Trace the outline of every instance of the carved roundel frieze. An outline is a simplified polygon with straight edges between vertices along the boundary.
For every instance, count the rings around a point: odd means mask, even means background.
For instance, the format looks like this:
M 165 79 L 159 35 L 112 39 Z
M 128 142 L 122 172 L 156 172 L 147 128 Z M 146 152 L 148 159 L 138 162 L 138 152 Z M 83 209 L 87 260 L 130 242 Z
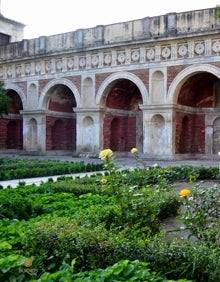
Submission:
M 150 60 L 154 59 L 155 55 L 155 53 L 154 48 L 153 50 L 152 48 L 148 50 L 146 55 L 149 60 Z
M 13 76 L 12 75 L 13 72 L 11 67 L 9 67 L 7 71 L 7 75 L 9 76 Z
M 214 52 L 218 52 L 216 53 L 220 52 L 220 42 L 218 41 L 214 43 L 212 48 Z
M 79 61 L 79 66 L 81 67 L 85 67 L 86 63 L 86 59 L 83 57 L 81 57 Z
M 163 47 L 162 53 L 162 57 L 167 58 L 169 57 L 171 53 L 170 48 L 166 47 L 164 49 Z
M 183 45 L 181 45 L 178 50 L 178 52 L 180 56 L 185 56 L 187 53 L 187 47 Z
M 125 61 L 125 54 L 121 52 L 118 54 L 118 58 L 117 59 L 119 63 L 124 63 Z
M 46 62 L 45 67 L 48 72 L 51 70 L 51 62 L 47 61 L 49 62 Z
M 106 54 L 104 58 L 104 62 L 107 64 L 110 64 L 112 59 L 110 54 Z
M 135 50 L 137 51 L 133 51 L 131 56 L 133 61 L 135 61 L 135 62 L 139 60 L 140 56 L 140 55 L 139 51 Z
M 62 61 L 60 60 L 59 59 L 56 63 L 56 68 L 59 70 L 61 70 L 63 65 Z
M 93 66 L 97 66 L 98 64 L 98 60 L 99 62 L 98 57 L 99 56 L 95 55 L 93 56 L 92 57 L 91 62 Z
M 197 43 L 199 44 L 196 44 L 195 48 L 195 52 L 199 55 L 201 55 L 204 51 L 205 48 L 203 44 L 201 43 Z
M 39 73 L 41 69 L 41 64 L 40 63 L 36 63 L 35 69 L 37 73 Z
M 27 66 L 26 64 L 25 70 L 26 74 L 30 74 L 31 70 L 31 66 L 28 64 Z
M 71 69 L 72 69 L 74 64 L 73 59 L 68 59 L 67 64 L 68 68 Z
M 16 69 L 16 73 L 17 75 L 21 75 L 21 66 L 17 66 Z

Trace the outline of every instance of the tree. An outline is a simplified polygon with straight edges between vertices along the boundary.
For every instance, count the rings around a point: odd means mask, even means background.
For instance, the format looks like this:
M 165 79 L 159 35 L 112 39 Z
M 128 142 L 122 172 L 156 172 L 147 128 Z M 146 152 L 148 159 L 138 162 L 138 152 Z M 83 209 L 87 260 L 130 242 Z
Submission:
M 6 89 L 4 87 L 4 83 L 0 81 L 0 115 L 4 114 L 8 114 L 10 109 L 10 96 L 9 98 L 6 94 Z

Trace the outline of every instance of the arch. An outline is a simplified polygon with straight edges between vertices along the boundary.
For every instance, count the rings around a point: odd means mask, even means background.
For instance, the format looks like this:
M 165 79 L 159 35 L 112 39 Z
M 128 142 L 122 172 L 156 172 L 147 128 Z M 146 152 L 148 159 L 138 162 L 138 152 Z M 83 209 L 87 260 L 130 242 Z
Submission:
M 5 82 L 4 87 L 6 90 L 10 90 L 10 89 L 15 91 L 19 96 L 21 98 L 22 104 L 24 110 L 27 109 L 27 99 L 24 93 L 21 88 L 14 84 Z
M 81 100 L 80 95 L 76 87 L 72 82 L 67 79 L 54 79 L 47 84 L 42 91 L 39 101 L 39 106 L 38 104 L 39 109 L 43 109 L 46 110 L 47 104 L 50 97 L 49 98 L 48 92 L 52 87 L 59 84 L 67 86 L 72 92 L 73 93 L 76 100 L 77 107 L 83 106 L 81 104 Z
M 171 103 L 175 103 L 176 104 L 177 102 L 179 91 L 184 82 L 188 79 L 188 77 L 192 75 L 193 74 L 201 72 L 208 72 L 214 75 L 219 78 L 220 78 L 220 73 L 219 68 L 216 67 L 211 65 L 205 64 L 201 64 L 199 65 L 193 65 L 188 67 L 182 71 L 175 77 L 168 90 L 167 101 Z
M 131 81 L 137 86 L 140 91 L 142 98 L 143 104 L 149 104 L 149 95 L 145 86 L 141 80 L 135 75 L 131 73 L 125 72 L 118 72 L 111 75 L 103 81 L 98 90 L 96 98 L 96 105 L 104 106 L 104 102 L 103 104 L 104 99 L 108 93 L 109 85 L 116 80 L 121 79 L 127 79 Z

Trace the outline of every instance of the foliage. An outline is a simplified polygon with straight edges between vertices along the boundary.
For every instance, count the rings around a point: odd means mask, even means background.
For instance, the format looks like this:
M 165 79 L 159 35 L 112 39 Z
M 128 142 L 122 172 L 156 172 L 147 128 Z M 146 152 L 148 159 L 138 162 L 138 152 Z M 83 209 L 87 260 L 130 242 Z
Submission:
M 0 180 L 14 179 L 27 178 L 45 176 L 59 175 L 66 174 L 86 172 L 103 170 L 103 164 L 97 164 L 91 163 L 85 164 L 83 161 L 79 162 L 67 162 L 55 161 L 49 160 L 45 161 L 29 159 L 15 158 L 4 157 L 0 159 Z
M 190 236 L 193 236 L 200 240 L 205 242 L 210 245 L 214 244 L 218 244 L 220 247 L 220 232 L 219 234 L 220 226 L 220 192 L 218 187 L 214 186 L 209 188 L 203 187 L 201 183 L 197 183 L 193 188 L 188 196 L 183 198 L 183 203 L 185 208 L 184 211 L 179 218 L 181 219 L 185 226 L 190 232 Z
M 53 274 L 47 273 L 43 274 L 40 279 L 36 280 L 32 280 L 32 282 L 37 281 L 35 282 L 58 281 L 64 281 L 69 282 L 73 281 L 78 282 L 88 281 L 93 282 L 98 282 L 102 281 L 111 282 L 117 281 L 120 282 L 124 281 L 128 282 L 135 281 L 142 282 L 140 281 L 165 282 L 176 282 L 173 280 L 168 280 L 157 273 L 151 271 L 149 268 L 147 263 L 138 261 L 139 260 L 132 261 L 126 260 L 122 260 L 113 265 L 108 267 L 105 269 L 97 269 L 97 270 L 81 272 L 76 274 L 72 274 L 72 267 L 66 264 L 63 264 L 61 270 Z M 187 282 L 187 280 L 180 279 L 179 282 Z M 74 265 L 74 260 L 71 264 Z
M 51 179 L 39 186 L 31 185 L 26 187 L 24 182 L 15 189 L 8 188 L 0 190 L 0 246 L 2 255 L 0 261 L 0 281 L 9 281 L 122 281 L 188 281 L 186 279 L 201 282 L 213 282 L 220 281 L 220 257 L 218 232 L 219 228 L 219 193 L 217 187 L 206 188 L 193 182 L 206 173 L 206 177 L 215 175 L 215 169 L 207 171 L 204 167 L 192 168 L 187 166 L 162 168 L 158 166 L 141 168 L 137 166 L 134 170 L 118 170 L 111 157 L 108 161 L 107 171 L 84 177 L 72 177 L 60 176 L 56 182 Z M 185 231 L 181 228 L 172 232 L 165 232 L 163 226 L 163 220 L 177 215 L 178 211 L 182 213 L 180 219 L 192 236 L 186 239 L 182 238 Z M 171 183 L 178 179 L 186 179 L 194 185 L 190 190 L 183 188 L 179 196 Z M 135 159 L 140 162 L 139 156 Z M 134 150 L 134 154 L 139 153 Z
M 3 114 L 8 114 L 10 109 L 10 101 L 11 101 L 10 97 L 6 95 L 6 91 L 4 87 L 4 84 L 1 80 L 0 83 L 0 117 Z

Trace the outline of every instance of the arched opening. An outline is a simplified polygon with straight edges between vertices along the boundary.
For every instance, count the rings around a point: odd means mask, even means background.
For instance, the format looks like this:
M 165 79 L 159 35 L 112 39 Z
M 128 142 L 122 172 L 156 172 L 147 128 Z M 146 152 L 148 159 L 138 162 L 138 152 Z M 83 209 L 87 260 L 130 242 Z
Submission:
M 72 108 L 76 107 L 76 101 L 74 95 L 70 89 L 66 86 L 61 84 L 57 84 L 50 88 L 50 89 L 47 93 L 47 97 L 49 97 L 47 107 L 48 107 L 46 119 L 46 150 L 76 150 L 76 117 Z
M 132 147 L 137 147 L 141 152 L 143 147 L 142 140 L 143 133 L 142 132 L 142 113 L 139 108 L 139 104 L 142 104 L 142 97 L 140 91 L 136 85 L 131 81 L 127 79 L 118 79 L 110 84 L 108 87 L 108 91 L 105 102 L 106 112 L 104 119 L 103 132 L 104 148 L 110 148 L 115 151 L 126 152 L 130 151 Z M 141 123 L 141 131 L 139 127 Z
M 0 149 L 4 150 L 5 149 L 10 149 L 21 150 L 23 147 L 23 120 L 22 116 L 19 111 L 23 109 L 21 99 L 17 92 L 11 89 L 7 90 L 6 95 L 10 97 L 10 107 L 9 114 L 7 115 L 2 115 L 0 121 L 1 134 L 0 135 Z
M 219 92 L 218 82 L 218 78 L 211 73 L 203 72 L 198 72 L 200 73 L 193 74 L 187 79 L 180 89 L 177 101 L 178 106 L 176 112 L 176 143 L 175 149 L 176 153 L 181 154 L 204 154 L 206 145 L 205 142 L 205 124 L 206 112 L 210 109 L 212 109 L 218 104 L 216 96 Z

